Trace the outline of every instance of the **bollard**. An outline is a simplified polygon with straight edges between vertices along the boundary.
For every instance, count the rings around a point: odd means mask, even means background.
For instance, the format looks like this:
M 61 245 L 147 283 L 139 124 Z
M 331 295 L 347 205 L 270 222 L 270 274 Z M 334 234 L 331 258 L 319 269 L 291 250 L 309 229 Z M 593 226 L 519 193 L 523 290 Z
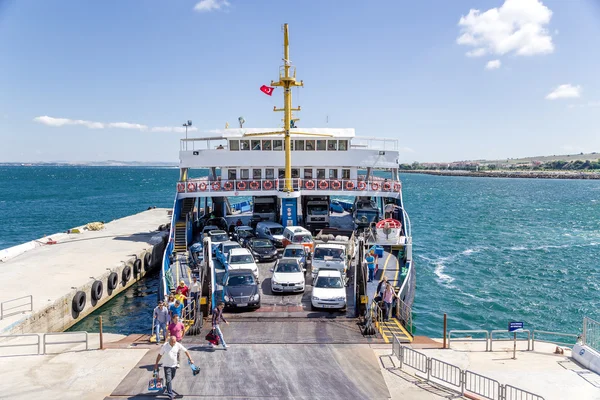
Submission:
M 447 315 L 448 314 L 444 313 L 443 320 L 443 348 L 446 349 L 447 341 Z
M 103 337 L 102 320 L 102 316 L 99 316 L 99 336 L 100 350 L 104 350 L 103 341 Z

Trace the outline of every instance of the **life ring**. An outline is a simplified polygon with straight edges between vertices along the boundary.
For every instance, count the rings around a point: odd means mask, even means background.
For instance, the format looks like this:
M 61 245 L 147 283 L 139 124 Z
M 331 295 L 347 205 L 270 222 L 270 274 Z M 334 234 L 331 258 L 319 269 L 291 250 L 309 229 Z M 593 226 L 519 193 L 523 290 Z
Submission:
M 348 190 L 354 190 L 355 186 L 353 181 L 347 181 L 345 184 L 345 189 Z
M 400 192 L 401 190 L 401 184 L 399 183 L 395 183 L 394 186 L 394 191 L 396 192 Z
M 220 182 L 216 181 L 212 183 L 212 190 L 215 191 L 219 191 L 220 189 Z
M 233 188 L 233 183 L 231 181 L 227 181 L 227 183 L 226 181 L 223 187 L 226 191 L 231 191 Z
M 128 282 L 131 277 L 131 273 L 132 273 L 130 266 L 126 265 L 122 272 L 122 279 L 124 283 Z
M 328 188 L 329 187 L 329 183 L 325 180 L 321 180 L 319 183 L 319 189 L 324 190 Z
M 375 191 L 378 191 L 380 187 L 380 184 L 377 182 L 371 182 L 371 189 Z
M 311 190 L 313 190 L 315 188 L 315 184 L 314 180 L 307 180 L 304 185 L 306 189 Z
M 84 308 L 86 304 L 86 293 L 82 291 L 78 291 L 73 298 L 72 303 L 73 310 L 77 313 L 80 313 Z
M 91 296 L 93 300 L 97 301 L 102 297 L 103 291 L 103 282 L 98 280 L 93 283 L 91 290 Z
M 177 186 L 177 191 L 180 193 L 185 192 L 185 184 L 183 183 L 178 183 Z
M 201 182 L 200 184 L 199 182 L 198 189 L 201 191 L 205 191 L 207 188 L 207 184 L 205 182 Z
M 112 272 L 109 276 L 107 280 L 107 285 L 109 290 L 113 290 L 117 287 L 118 283 L 118 274 L 114 272 Z
M 338 190 L 340 189 L 342 185 L 341 184 L 338 180 L 334 180 L 331 184 L 331 189 L 334 190 Z
M 253 190 L 258 190 L 260 187 L 260 183 L 257 181 L 252 181 L 249 186 Z
M 268 180 L 267 180 L 263 182 L 263 189 L 267 190 L 271 190 L 273 188 L 273 184 L 272 181 Z
M 358 190 L 362 191 L 366 190 L 366 183 L 363 181 L 359 181 L 357 185 Z
M 151 264 L 152 254 L 151 252 L 147 252 L 144 257 L 144 269 L 147 273 L 152 268 Z
M 389 182 L 385 182 L 383 185 L 383 190 L 385 191 L 389 191 L 387 192 L 391 191 L 392 187 L 392 184 Z
M 241 191 L 246 190 L 246 182 L 244 181 L 238 181 L 237 184 L 237 189 Z
M 142 266 L 142 260 L 138 258 L 134 261 L 133 266 L 135 275 L 137 275 L 141 272 Z
M 188 192 L 195 192 L 196 190 L 196 184 L 192 182 L 189 182 L 187 185 Z

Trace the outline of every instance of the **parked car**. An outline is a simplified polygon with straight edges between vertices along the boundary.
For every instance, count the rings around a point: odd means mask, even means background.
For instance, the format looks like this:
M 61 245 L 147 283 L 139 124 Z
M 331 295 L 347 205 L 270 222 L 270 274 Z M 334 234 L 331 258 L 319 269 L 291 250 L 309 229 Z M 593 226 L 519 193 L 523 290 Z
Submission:
M 205 225 L 202 230 L 202 235 L 210 233 L 210 232 L 215 230 L 219 230 L 219 228 L 217 226 L 213 225 Z
M 254 232 L 254 230 L 249 226 L 237 226 L 236 228 L 235 226 L 232 236 L 232 240 L 237 240 L 240 245 L 245 246 L 246 242 L 249 238 L 255 237 Z
M 261 299 L 257 280 L 254 275 L 253 271 L 249 269 L 239 269 L 237 270 L 230 270 L 227 274 L 224 282 L 223 291 L 224 297 L 223 299 L 226 307 L 233 307 L 237 308 L 248 307 L 260 308 Z
M 273 292 L 304 292 L 305 288 L 305 281 L 304 272 L 297 258 L 282 258 L 272 270 L 273 274 L 271 281 L 271 288 Z
M 258 268 L 255 262 L 254 258 L 248 249 L 242 248 L 235 248 L 230 250 L 227 260 L 227 266 L 228 271 L 240 269 L 248 269 L 252 271 L 254 275 L 258 280 L 259 273 Z
M 209 236 L 211 240 L 211 242 L 212 252 L 214 256 L 216 253 L 216 249 L 219 244 L 224 242 L 229 241 L 229 237 L 225 231 L 219 230 L 212 230 L 209 232 Z
M 241 248 L 240 244 L 236 242 L 232 241 L 227 241 L 218 244 L 215 251 L 216 259 L 223 265 L 227 262 L 227 258 L 229 253 L 231 249 L 237 248 Z
M 227 231 L 229 225 L 226 219 L 222 217 L 213 217 L 215 218 L 210 218 L 205 221 L 204 226 L 208 226 L 211 225 L 216 226 L 221 230 Z
M 306 247 L 308 252 L 312 252 L 314 249 L 314 241 L 311 232 L 304 228 L 299 226 L 289 226 L 284 229 L 283 235 L 283 246 L 285 247 L 291 244 L 301 244 Z
M 311 300 L 311 305 L 312 309 L 322 308 L 335 309 L 346 309 L 346 291 L 340 271 L 331 269 L 321 269 L 318 273 L 313 285 Z
M 254 237 L 249 239 L 246 243 L 246 247 L 250 250 L 251 253 L 258 262 L 268 262 L 276 260 L 278 257 L 278 253 L 277 249 L 269 239 L 258 238 Z
M 301 267 L 305 270 L 308 263 L 308 254 L 304 246 L 299 244 L 289 244 L 285 249 L 283 253 L 282 258 L 292 258 L 297 259 Z
M 270 240 L 274 243 L 276 247 L 283 247 L 283 233 L 284 229 L 282 225 L 277 223 L 268 221 L 259 222 L 256 227 L 256 236 L 260 238 L 265 238 Z

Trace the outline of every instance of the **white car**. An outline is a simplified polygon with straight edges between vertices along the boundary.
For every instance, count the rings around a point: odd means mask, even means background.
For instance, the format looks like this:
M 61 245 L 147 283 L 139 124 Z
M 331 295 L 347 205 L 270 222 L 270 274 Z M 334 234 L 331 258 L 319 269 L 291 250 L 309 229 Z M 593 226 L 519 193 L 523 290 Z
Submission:
M 317 275 L 315 281 L 314 279 L 311 300 L 311 305 L 313 309 L 318 308 L 345 309 L 347 304 L 346 299 L 346 291 L 340 271 L 331 269 L 321 269 Z
M 213 255 L 216 255 L 216 249 L 219 244 L 230 240 L 228 235 L 225 231 L 221 230 L 212 230 L 208 232 L 208 234 L 211 240 L 211 246 Z
M 304 271 L 297 258 L 281 258 L 273 270 L 273 275 L 271 281 L 271 288 L 273 292 L 304 292 L 305 284 Z
M 259 275 L 258 267 L 252 255 L 248 249 L 242 248 L 234 248 L 229 251 L 227 262 L 227 268 L 233 270 L 244 269 L 248 269 L 252 270 L 254 275 L 257 280 Z
M 231 249 L 237 248 L 241 248 L 241 245 L 239 243 L 232 241 L 226 241 L 228 242 L 223 242 L 217 245 L 215 252 L 216 256 L 216 258 L 221 264 L 225 264 L 227 261 L 228 255 Z

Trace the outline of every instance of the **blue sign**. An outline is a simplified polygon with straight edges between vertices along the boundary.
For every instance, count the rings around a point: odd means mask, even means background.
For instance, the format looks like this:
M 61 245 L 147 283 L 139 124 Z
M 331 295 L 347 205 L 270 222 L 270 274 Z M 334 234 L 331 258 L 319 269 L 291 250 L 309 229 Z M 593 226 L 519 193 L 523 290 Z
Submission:
M 282 198 L 282 211 L 281 216 L 282 220 L 281 223 L 284 227 L 297 225 L 297 198 Z
M 524 323 L 522 322 L 509 322 L 508 329 L 509 332 L 518 332 L 522 331 L 524 327 Z

